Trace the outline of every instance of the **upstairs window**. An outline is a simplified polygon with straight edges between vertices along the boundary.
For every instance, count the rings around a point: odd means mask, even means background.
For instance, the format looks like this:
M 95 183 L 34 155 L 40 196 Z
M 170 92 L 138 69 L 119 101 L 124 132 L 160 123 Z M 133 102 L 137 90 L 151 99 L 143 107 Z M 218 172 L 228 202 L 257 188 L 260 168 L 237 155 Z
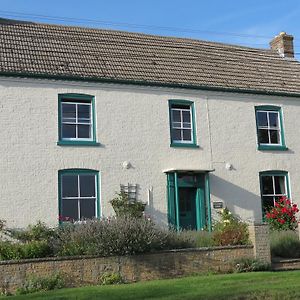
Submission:
M 281 108 L 273 106 L 257 106 L 256 109 L 257 138 L 258 142 L 258 150 L 285 150 L 287 149 L 285 145 L 283 130 L 282 115 Z
M 57 144 L 64 145 L 81 145 L 91 145 L 96 144 L 95 121 L 95 117 L 94 98 L 93 96 L 78 94 L 63 94 L 59 96 L 59 143 Z
M 262 209 L 264 214 L 272 208 L 277 200 L 284 196 L 289 197 L 289 191 L 288 176 L 287 172 L 281 171 L 268 171 L 266 172 L 261 172 L 260 175 L 261 194 L 262 202 Z
M 171 146 L 192 147 L 197 147 L 196 142 L 195 122 L 194 111 L 194 106 L 193 102 L 189 101 L 181 100 L 169 100 L 170 127 L 171 141 Z

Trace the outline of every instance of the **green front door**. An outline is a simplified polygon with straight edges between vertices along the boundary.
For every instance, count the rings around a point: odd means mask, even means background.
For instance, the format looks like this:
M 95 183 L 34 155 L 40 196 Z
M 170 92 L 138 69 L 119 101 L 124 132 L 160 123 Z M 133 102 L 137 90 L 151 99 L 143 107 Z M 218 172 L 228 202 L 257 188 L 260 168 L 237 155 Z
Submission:
M 187 187 L 189 188 L 183 187 L 179 187 L 178 191 L 179 203 L 179 220 L 181 229 L 189 229 L 193 230 L 197 228 L 196 219 L 196 203 L 197 189 L 195 188 Z
M 167 173 L 168 185 L 168 220 L 170 225 L 178 230 L 183 229 L 202 230 L 211 224 L 207 222 L 210 218 L 210 207 L 209 198 L 205 190 L 209 190 L 206 185 L 208 174 L 204 173 L 183 173 L 171 172 Z

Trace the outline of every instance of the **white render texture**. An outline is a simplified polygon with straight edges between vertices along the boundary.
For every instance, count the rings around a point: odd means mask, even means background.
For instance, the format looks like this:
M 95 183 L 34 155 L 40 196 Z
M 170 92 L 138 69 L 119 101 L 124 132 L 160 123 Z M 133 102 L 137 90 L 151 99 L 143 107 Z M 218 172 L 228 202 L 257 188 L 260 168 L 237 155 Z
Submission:
M 167 198 L 165 169 L 200 169 L 207 170 L 216 169 L 210 175 L 211 201 L 223 201 L 224 205 L 244 219 L 253 222 L 261 222 L 261 207 L 259 177 L 259 171 L 276 170 L 288 171 L 293 202 L 300 204 L 299 196 L 300 168 L 299 156 L 300 146 L 297 130 L 300 126 L 300 110 L 298 98 L 176 89 L 128 85 L 13 78 L 0 77 L 0 135 L 2 143 L 0 149 L 0 219 L 7 220 L 8 226 L 22 227 L 40 220 L 50 225 L 57 225 L 58 213 L 58 170 L 72 168 L 86 168 L 100 171 L 100 193 L 101 213 L 104 217 L 112 215 L 113 211 L 109 201 L 120 188 L 120 184 L 138 184 L 138 200 L 148 202 L 147 211 L 159 224 L 167 224 Z M 59 93 L 77 93 L 94 95 L 96 103 L 97 141 L 102 144 L 98 147 L 78 146 L 58 146 L 58 97 Z M 282 106 L 285 138 L 288 151 L 258 151 L 254 107 L 258 105 L 275 105 Z M 170 148 L 169 108 L 168 99 L 181 99 L 194 101 L 195 105 L 197 140 L 198 148 Z M 124 162 L 130 163 L 131 168 L 124 168 Z M 226 164 L 232 164 L 232 170 L 226 169 Z M 217 213 L 212 209 L 212 216 Z

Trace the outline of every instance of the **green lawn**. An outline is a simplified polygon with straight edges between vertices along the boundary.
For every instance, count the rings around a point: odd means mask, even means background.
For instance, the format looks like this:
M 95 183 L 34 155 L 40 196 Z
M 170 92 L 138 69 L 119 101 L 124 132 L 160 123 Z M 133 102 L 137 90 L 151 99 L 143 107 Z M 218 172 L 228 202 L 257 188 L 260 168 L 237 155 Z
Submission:
M 0 299 L 29 299 L 66 300 L 73 299 L 79 300 L 86 299 L 90 300 L 94 299 L 105 300 L 134 300 L 149 299 L 180 300 L 189 299 L 193 300 L 204 299 L 233 299 L 237 300 L 260 299 L 276 300 L 291 299 L 300 299 L 300 271 L 290 271 L 288 272 L 266 272 L 235 274 L 217 275 L 202 275 L 177 279 L 165 280 L 160 280 L 131 284 L 104 286 L 92 286 L 80 288 L 66 289 L 20 296 L 5 297 Z

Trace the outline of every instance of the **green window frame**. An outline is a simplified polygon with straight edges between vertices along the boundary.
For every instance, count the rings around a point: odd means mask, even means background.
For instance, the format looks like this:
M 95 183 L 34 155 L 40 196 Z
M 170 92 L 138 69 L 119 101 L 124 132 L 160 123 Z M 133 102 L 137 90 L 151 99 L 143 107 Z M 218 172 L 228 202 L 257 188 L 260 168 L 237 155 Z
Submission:
M 272 171 L 263 171 L 259 173 L 260 187 L 261 198 L 262 212 L 264 217 L 267 210 L 274 206 L 276 200 L 283 196 L 290 198 L 291 196 L 290 192 L 289 175 L 287 171 L 282 171 L 274 170 Z
M 90 206 L 94 207 L 94 214 L 90 217 L 95 218 L 100 218 L 101 214 L 100 201 L 100 186 L 99 188 L 100 178 L 99 171 L 88 169 L 64 169 L 58 171 L 58 202 L 59 222 L 68 221 L 80 221 L 83 214 L 81 207 L 83 208 L 83 203 L 85 206 L 84 211 L 90 210 Z M 77 209 L 78 218 L 73 218 L 65 214 L 64 209 L 64 203 L 69 203 L 73 202 L 73 208 L 70 209 Z M 94 193 L 95 194 L 91 193 L 91 182 L 93 185 L 93 176 L 94 178 L 94 186 L 92 186 L 92 189 L 94 189 Z M 64 184 L 68 183 L 69 185 L 68 189 L 66 186 L 66 193 L 64 190 Z M 78 189 L 74 191 L 74 186 Z M 75 207 L 77 204 L 77 208 Z
M 200 147 L 196 144 L 196 132 L 195 115 L 195 111 L 194 102 L 188 100 L 184 100 L 170 99 L 169 102 L 169 118 L 171 147 L 185 147 L 196 148 Z
M 58 140 L 57 145 L 64 146 L 100 146 L 96 139 L 96 124 L 95 101 L 95 97 L 91 95 L 83 94 L 79 94 L 69 93 L 67 94 L 59 94 L 58 97 Z M 63 117 L 63 106 L 67 107 L 67 105 L 75 107 L 74 116 L 72 117 Z M 65 137 L 63 131 L 66 126 L 72 127 L 76 135 L 73 137 Z M 79 118 L 79 108 L 85 108 L 83 107 L 89 108 L 89 114 L 88 118 Z M 89 133 L 89 137 L 79 137 L 79 130 L 85 128 L 84 131 Z M 88 131 L 85 130 L 88 126 Z
M 282 109 L 281 107 L 269 105 L 264 105 L 260 106 L 256 106 L 255 109 L 256 124 L 257 136 L 257 144 L 258 150 L 272 150 L 283 151 L 288 150 L 285 144 L 285 139 L 283 122 Z

